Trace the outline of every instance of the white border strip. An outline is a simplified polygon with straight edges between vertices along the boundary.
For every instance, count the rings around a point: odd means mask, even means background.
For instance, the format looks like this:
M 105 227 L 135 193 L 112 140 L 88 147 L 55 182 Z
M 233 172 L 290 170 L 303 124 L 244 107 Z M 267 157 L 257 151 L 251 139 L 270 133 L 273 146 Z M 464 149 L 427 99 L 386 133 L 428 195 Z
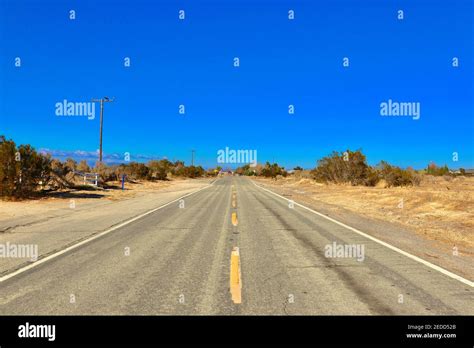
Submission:
M 108 229 L 80 242 L 79 242 L 39 260 L 31 264 L 21 268 L 11 273 L 9 273 L 0 278 L 0 283 L 1 283 L 24 272 L 29 270 L 46 262 L 68 252 L 92 241 L 131 223 L 144 217 L 184 198 L 199 192 L 212 186 L 216 180 L 214 180 L 208 185 L 202 188 L 182 196 L 176 199 L 158 207 L 141 214 Z
M 278 194 L 259 185 L 252 181 L 255 186 L 283 199 L 294 202 L 294 204 L 307 210 L 332 222 L 348 229 L 371 240 L 388 248 L 411 259 L 423 264 L 441 273 L 459 281 L 471 287 L 474 287 L 474 282 L 471 281 L 462 277 L 443 268 L 429 262 L 416 256 L 402 250 L 394 246 L 369 235 L 359 230 L 327 216 L 303 205 Z

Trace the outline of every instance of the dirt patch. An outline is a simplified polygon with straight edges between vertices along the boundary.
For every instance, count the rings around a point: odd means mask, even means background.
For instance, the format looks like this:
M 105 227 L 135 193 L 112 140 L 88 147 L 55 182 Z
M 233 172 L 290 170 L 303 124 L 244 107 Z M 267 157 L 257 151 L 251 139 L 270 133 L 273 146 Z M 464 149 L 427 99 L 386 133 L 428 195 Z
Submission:
M 132 198 L 142 194 L 156 192 L 172 186 L 178 186 L 188 180 L 178 180 L 169 181 L 158 181 L 154 182 L 144 181 L 139 181 L 125 184 L 125 190 L 121 190 L 121 182 L 109 182 L 106 189 L 89 186 L 78 189 L 63 189 L 47 193 L 42 196 L 37 198 L 19 201 L 4 201 L 0 200 L 0 221 L 35 215 L 40 216 L 54 211 L 71 208 L 74 205 L 86 205 L 95 201 L 119 201 Z

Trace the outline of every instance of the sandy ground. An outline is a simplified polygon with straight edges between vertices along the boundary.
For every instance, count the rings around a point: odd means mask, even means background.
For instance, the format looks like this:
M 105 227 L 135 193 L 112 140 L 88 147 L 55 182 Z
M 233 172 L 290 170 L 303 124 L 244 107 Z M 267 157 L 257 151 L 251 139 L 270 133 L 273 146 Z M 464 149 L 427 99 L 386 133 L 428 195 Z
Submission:
M 109 182 L 109 189 L 95 188 L 91 186 L 90 190 L 63 190 L 52 192 L 40 198 L 17 201 L 4 201 L 0 200 L 0 221 L 4 222 L 11 219 L 24 218 L 35 216 L 39 217 L 45 214 L 50 213 L 67 208 L 73 208 L 76 206 L 85 206 L 91 203 L 94 205 L 101 201 L 117 201 L 129 199 L 148 193 L 154 193 L 169 187 L 174 187 L 178 189 L 182 186 L 187 184 L 190 180 L 178 180 L 169 181 L 159 181 L 153 182 L 143 181 L 139 181 L 132 183 L 126 183 L 125 190 L 121 190 L 120 182 Z
M 374 230 L 372 234 L 412 252 L 436 262 L 472 278 L 474 273 L 474 178 L 470 177 L 445 178 L 426 176 L 418 187 L 406 187 L 386 188 L 383 184 L 376 187 L 356 187 L 348 185 L 322 184 L 310 179 L 291 176 L 275 180 L 259 178 L 253 180 L 297 202 L 302 203 L 322 212 L 344 219 L 350 212 L 374 221 L 374 227 L 378 223 L 389 223 L 380 228 L 384 232 Z M 390 226 L 399 227 L 400 233 L 392 232 Z M 456 259 L 466 261 L 455 265 L 450 263 Z

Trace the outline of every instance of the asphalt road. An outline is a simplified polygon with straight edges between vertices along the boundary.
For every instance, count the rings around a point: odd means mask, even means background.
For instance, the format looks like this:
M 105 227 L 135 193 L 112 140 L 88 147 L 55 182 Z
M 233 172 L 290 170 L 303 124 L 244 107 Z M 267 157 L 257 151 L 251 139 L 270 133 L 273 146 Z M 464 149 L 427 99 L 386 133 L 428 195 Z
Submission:
M 474 292 L 472 287 L 413 260 L 298 206 L 290 208 L 288 202 L 254 185 L 250 178 L 224 177 L 209 187 L 117 229 L 110 233 L 0 283 L 0 314 L 224 314 L 304 314 L 319 315 L 342 314 L 474 314 Z M 232 302 L 229 287 L 231 252 L 234 246 L 240 249 L 242 304 Z M 326 257 L 326 245 L 354 245 L 365 248 L 363 257 Z M 232 213 L 236 213 L 237 225 L 232 224 Z M 232 205 L 234 192 L 235 209 Z

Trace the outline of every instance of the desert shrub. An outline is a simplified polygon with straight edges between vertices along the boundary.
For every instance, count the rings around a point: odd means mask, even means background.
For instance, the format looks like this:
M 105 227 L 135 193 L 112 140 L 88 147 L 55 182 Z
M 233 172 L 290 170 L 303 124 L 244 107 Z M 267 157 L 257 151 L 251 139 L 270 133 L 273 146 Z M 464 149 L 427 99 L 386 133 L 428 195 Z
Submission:
M 123 176 L 126 175 L 124 176 L 130 175 L 130 171 L 127 165 L 123 164 L 119 164 L 121 165 L 114 166 L 110 168 L 112 173 L 110 174 L 112 179 L 111 180 L 117 181 L 121 181 Z
M 431 163 L 427 166 L 426 173 L 426 174 L 436 176 L 443 176 L 449 174 L 449 169 L 446 165 L 442 167 L 438 167 L 435 163 Z
M 285 171 L 284 167 L 280 167 L 277 163 L 269 164 L 271 163 L 267 162 L 266 163 L 262 170 L 261 171 L 261 176 L 275 178 L 279 175 L 286 177 L 287 176 L 287 172 Z
M 171 172 L 173 175 L 178 176 L 190 178 L 195 178 L 204 176 L 206 172 L 205 171 L 201 166 L 185 166 L 183 161 L 176 161 L 173 168 Z
M 64 168 L 64 164 L 60 161 L 56 159 L 53 159 L 51 162 L 51 169 L 54 171 L 62 172 L 62 171 Z
M 130 176 L 134 179 L 149 179 L 150 177 L 150 170 L 145 164 L 136 162 L 131 162 L 129 165 L 130 172 Z
M 184 174 L 184 169 L 185 165 L 183 161 L 175 161 L 173 164 L 171 171 L 172 174 L 178 176 L 183 176 Z
M 318 166 L 311 171 L 312 175 L 316 180 L 324 182 L 345 183 L 350 183 L 353 185 L 365 185 L 375 183 L 377 182 L 375 174 L 371 172 L 370 168 L 367 164 L 365 155 L 362 154 L 361 150 L 353 151 L 347 150 L 347 152 L 341 153 L 335 151 L 329 156 L 325 157 L 318 161 Z
M 17 153 L 16 146 L 14 142 L 10 140 L 6 140 L 4 136 L 0 136 L 0 196 L 5 197 L 12 196 L 14 195 L 17 178 L 17 174 L 19 170 L 21 164 L 15 159 L 19 159 Z
M 375 186 L 380 181 L 381 177 L 379 171 L 371 167 L 368 167 L 365 179 L 363 180 L 363 184 L 366 186 Z
M 147 165 L 150 170 L 150 173 L 151 177 L 160 180 L 166 180 L 169 172 L 170 173 L 171 173 L 173 168 L 173 163 L 167 159 L 163 159 L 158 161 L 154 160 L 149 162 L 148 163 Z
M 415 171 L 411 170 L 405 170 L 395 166 L 393 166 L 384 161 L 382 161 L 379 165 L 382 178 L 386 181 L 388 187 L 404 186 L 408 186 L 419 185 L 421 178 L 417 175 Z
M 77 166 L 77 170 L 84 173 L 88 173 L 92 170 L 91 169 L 88 164 L 86 160 L 82 160 Z
M 422 176 L 419 174 L 415 172 L 413 173 L 412 174 L 412 185 L 415 186 L 419 186 L 422 180 Z
M 10 140 L 6 140 L 4 136 L 0 136 L 0 195 L 4 197 L 26 197 L 33 193 L 36 189 L 39 183 L 44 183 L 49 179 L 51 170 L 50 159 L 38 153 L 29 145 L 20 145 L 17 149 L 14 142 Z
M 243 167 L 237 167 L 234 171 L 234 173 L 241 175 L 244 175 L 244 173 L 246 170 L 247 169 L 246 166 L 241 166 Z
M 240 175 L 251 176 L 255 176 L 256 174 L 256 168 L 254 167 L 252 167 L 248 164 L 244 165 L 244 166 L 236 168 L 235 173 L 239 174 Z
M 184 169 L 182 175 L 182 176 L 190 178 L 194 178 L 201 177 L 204 175 L 205 171 L 201 166 L 187 166 L 189 167 L 184 167 Z
M 29 145 L 20 145 L 18 148 L 21 158 L 20 162 L 19 181 L 16 188 L 16 195 L 23 197 L 30 195 L 36 188 L 39 183 L 45 183 L 49 178 L 51 170 L 50 159 L 38 153 Z
M 127 172 L 125 164 L 117 167 L 118 166 L 107 166 L 105 163 L 101 162 L 97 162 L 95 166 L 91 171 L 98 174 L 100 179 L 99 181 L 103 183 L 111 181 L 121 180 L 121 174 Z
M 66 162 L 64 163 L 64 167 L 68 169 L 68 171 L 73 171 L 77 170 L 77 162 L 71 158 L 67 158 Z
M 69 172 L 69 168 L 66 165 L 66 164 L 56 159 L 52 159 L 54 160 L 51 160 L 51 168 L 52 172 L 61 177 L 65 175 Z
M 218 166 L 215 168 L 209 168 L 206 173 L 206 176 L 213 177 L 217 176 L 218 174 L 222 169 L 222 167 Z

